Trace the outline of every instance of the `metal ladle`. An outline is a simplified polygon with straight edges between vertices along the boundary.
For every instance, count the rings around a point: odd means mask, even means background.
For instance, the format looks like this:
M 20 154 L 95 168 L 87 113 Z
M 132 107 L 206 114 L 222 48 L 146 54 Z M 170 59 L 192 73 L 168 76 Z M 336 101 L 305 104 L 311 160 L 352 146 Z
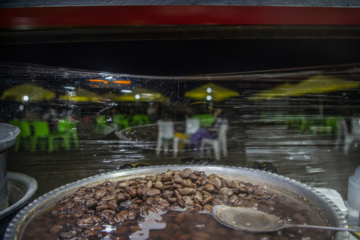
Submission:
M 220 223 L 224 225 L 233 229 L 254 232 L 272 232 L 280 230 L 286 228 L 309 228 L 324 229 L 338 231 L 360 232 L 360 228 L 352 228 L 354 229 L 337 227 L 327 226 L 310 225 L 298 224 L 290 224 L 285 221 L 274 215 L 270 214 L 257 210 L 249 208 L 239 207 L 235 207 L 223 205 L 217 205 L 213 207 L 212 214 L 215 219 Z

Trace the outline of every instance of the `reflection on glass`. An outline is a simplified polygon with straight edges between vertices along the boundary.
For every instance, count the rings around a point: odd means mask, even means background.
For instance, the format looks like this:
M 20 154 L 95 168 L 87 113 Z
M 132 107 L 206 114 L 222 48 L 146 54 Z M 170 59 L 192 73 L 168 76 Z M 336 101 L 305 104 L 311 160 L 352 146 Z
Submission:
M 255 73 L 249 74 L 232 74 L 178 77 L 134 76 L 104 73 L 38 66 L 31 71 L 26 71 L 30 66 L 20 66 L 2 69 L 3 79 L 11 77 L 11 81 L 4 81 L 1 93 L 1 121 L 18 126 L 22 131 L 8 157 L 9 170 L 37 176 L 40 183 L 38 195 L 48 192 L 54 188 L 79 179 L 100 173 L 115 170 L 126 164 L 143 163 L 150 165 L 188 163 L 220 164 L 245 167 L 250 166 L 262 169 L 276 169 L 278 173 L 316 187 L 327 187 L 336 189 L 346 199 L 347 191 L 347 179 L 356 167 L 359 154 L 359 142 L 349 136 L 357 136 L 355 123 L 359 123 L 359 69 L 355 66 L 320 69 L 315 71 L 299 70 Z M 207 144 L 205 149 L 195 149 L 191 136 L 201 129 L 216 130 L 214 113 L 216 109 L 222 109 L 222 115 L 228 122 L 225 140 L 220 140 L 220 159 L 216 163 L 214 144 Z M 159 121 L 172 123 L 174 130 L 172 135 L 160 140 L 168 145 L 167 153 L 161 152 L 157 155 Z M 227 152 L 226 157 L 222 152 L 225 145 Z M 15 89 L 25 85 L 21 91 Z

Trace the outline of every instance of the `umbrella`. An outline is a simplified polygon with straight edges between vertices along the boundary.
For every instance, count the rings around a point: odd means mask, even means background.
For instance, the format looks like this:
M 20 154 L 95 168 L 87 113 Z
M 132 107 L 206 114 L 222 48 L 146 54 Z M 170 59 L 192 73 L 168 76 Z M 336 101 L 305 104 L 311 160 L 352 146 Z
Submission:
M 55 97 L 55 93 L 49 90 L 36 85 L 28 84 L 21 84 L 9 89 L 5 90 L 1 98 L 3 100 L 13 101 L 20 102 L 34 102 L 53 99 Z
M 76 91 L 70 92 L 69 93 L 69 94 L 62 95 L 58 98 L 61 100 L 73 101 L 80 102 L 95 102 L 101 99 L 98 95 L 88 90 L 80 88 L 79 87 Z
M 351 89 L 358 88 L 360 85 L 358 82 L 354 82 L 335 77 L 331 76 L 329 76 L 317 75 L 305 80 L 294 86 L 293 91 L 287 91 L 285 95 L 292 96 L 300 96 L 308 94 L 324 93 Z
M 141 88 L 136 88 L 130 93 L 129 93 L 116 97 L 113 98 L 114 101 L 118 101 L 137 102 L 165 102 L 169 101 L 169 99 L 160 93 L 151 91 L 147 89 Z
M 263 91 L 250 97 L 249 100 L 261 100 L 268 99 L 285 97 L 300 96 L 310 94 L 314 94 L 331 92 L 350 89 L 358 88 L 360 85 L 358 82 L 354 82 L 331 76 L 318 75 L 309 78 L 295 85 L 290 84 L 286 83 L 272 89 Z
M 268 92 L 256 94 L 249 98 L 249 100 L 260 100 L 277 98 L 286 97 L 292 97 L 301 96 L 309 94 L 316 94 L 332 92 L 357 88 L 360 86 L 360 83 L 346 80 L 332 76 L 316 75 L 305 80 L 295 85 L 287 84 L 289 85 L 283 84 L 273 89 Z M 323 115 L 323 108 L 322 99 L 319 99 L 319 111 L 320 115 Z
M 101 100 L 104 101 L 116 101 L 114 100 L 118 98 L 122 95 L 115 93 L 109 92 L 109 93 L 101 95 Z
M 238 92 L 234 91 L 228 89 L 212 83 L 209 83 L 202 86 L 192 90 L 185 93 L 185 97 L 191 98 L 196 100 L 221 101 L 231 97 L 235 97 L 239 95 Z
M 279 98 L 285 96 L 287 96 L 288 92 L 293 91 L 293 89 L 295 85 L 287 83 L 284 83 L 274 88 L 261 91 L 260 93 L 255 94 L 248 99 L 252 101 L 267 100 L 265 99 Z
M 354 82 L 339 78 L 331 76 L 319 75 L 312 77 L 303 81 L 296 85 L 293 92 L 291 91 L 288 92 L 289 96 L 300 96 L 310 94 L 325 93 L 351 89 L 358 88 L 360 85 L 358 82 Z M 323 116 L 323 99 L 319 97 L 319 114 Z

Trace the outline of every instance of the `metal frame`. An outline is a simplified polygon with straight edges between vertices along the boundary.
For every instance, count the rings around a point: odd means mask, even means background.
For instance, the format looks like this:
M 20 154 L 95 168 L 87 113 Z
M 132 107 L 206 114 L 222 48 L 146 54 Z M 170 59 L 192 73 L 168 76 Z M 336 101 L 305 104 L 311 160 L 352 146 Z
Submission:
M 16 8 L 19 7 L 48 7 L 71 6 L 122 6 L 157 5 L 217 5 L 240 6 L 285 6 L 308 7 L 360 7 L 360 2 L 355 0 L 303 0 L 302 1 L 296 0 L 290 0 L 286 1 L 280 0 L 270 0 L 266 1 L 262 0 L 130 0 L 60 0 L 55 1 L 41 0 L 14 0 L 10 1 L 6 0 L 0 0 L 0 7 Z

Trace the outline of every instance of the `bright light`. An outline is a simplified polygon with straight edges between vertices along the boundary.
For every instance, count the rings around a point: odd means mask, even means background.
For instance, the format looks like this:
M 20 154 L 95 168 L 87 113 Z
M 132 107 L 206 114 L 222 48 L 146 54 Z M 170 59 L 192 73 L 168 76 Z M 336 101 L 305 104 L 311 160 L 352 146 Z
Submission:
M 108 84 L 108 81 L 100 79 L 89 79 L 90 82 L 98 82 L 106 84 Z
M 135 99 L 138 99 L 136 100 L 140 99 L 140 94 L 136 94 L 135 97 Z
M 24 95 L 23 98 L 24 101 L 28 101 L 29 99 L 30 98 L 26 95 Z
M 128 90 L 124 89 L 120 91 L 123 93 L 132 93 L 132 90 Z
M 77 91 L 69 91 L 68 94 L 68 96 L 72 97 L 77 95 L 76 92 Z
M 210 101 L 212 98 L 212 96 L 208 95 L 207 94 L 206 100 Z
M 64 86 L 64 89 L 69 90 L 75 91 L 77 89 L 75 87 L 69 86 Z
M 111 76 L 109 76 L 104 79 L 110 80 L 114 78 Z
M 212 90 L 209 86 L 207 89 L 208 94 L 209 93 L 213 92 L 212 91 Z
M 131 81 L 129 80 L 116 80 L 112 82 L 118 84 L 123 84 L 127 85 L 131 84 Z

